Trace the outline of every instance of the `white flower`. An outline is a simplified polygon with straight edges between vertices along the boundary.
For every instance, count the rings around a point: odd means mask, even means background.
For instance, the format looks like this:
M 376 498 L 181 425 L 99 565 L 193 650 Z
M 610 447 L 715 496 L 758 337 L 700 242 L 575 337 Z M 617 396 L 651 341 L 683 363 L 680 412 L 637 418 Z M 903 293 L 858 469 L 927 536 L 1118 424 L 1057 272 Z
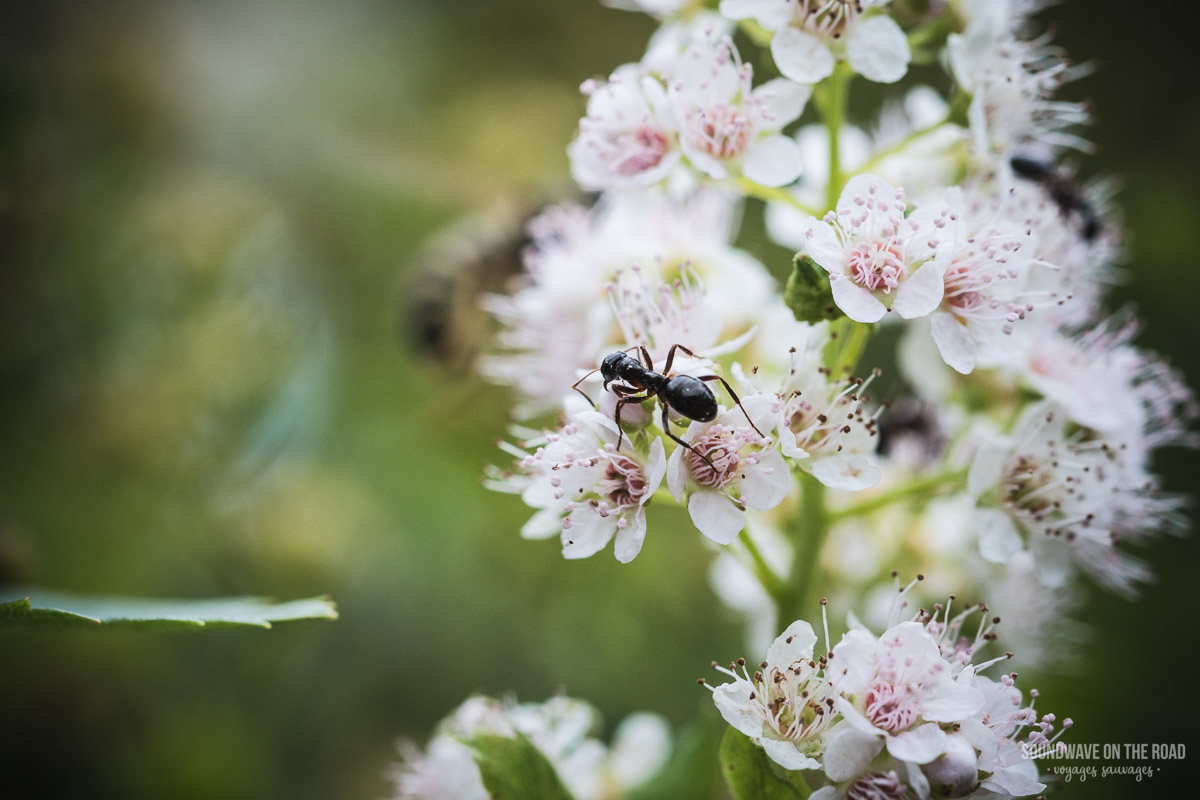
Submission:
M 1146 540 L 1159 530 L 1184 524 L 1179 515 L 1180 499 L 1160 493 L 1153 479 L 1144 470 L 1144 455 L 1122 443 L 1097 438 L 1084 429 L 1073 433 L 1068 429 L 1069 416 L 1046 402 L 1028 407 L 1010 437 L 998 437 L 981 445 L 971 465 L 967 488 L 979 499 L 979 541 L 981 554 L 989 561 L 1005 564 L 1020 550 L 1029 548 L 1035 559 L 1040 579 L 1051 588 L 1064 585 L 1077 566 L 1114 591 L 1133 597 L 1137 584 L 1151 577 L 1145 565 L 1119 548 L 1117 543 Z
M 769 46 L 777 67 L 784 76 L 803 84 L 815 84 L 832 74 L 836 60 L 844 55 L 855 72 L 875 82 L 894 83 L 906 74 L 911 55 L 907 37 L 892 18 L 883 14 L 863 16 L 865 9 L 884 5 L 887 1 L 867 0 L 721 0 L 719 12 L 733 20 L 755 19 L 766 29 L 775 33 Z
M 1130 314 L 1120 314 L 1088 331 L 1069 337 L 1059 332 L 1044 333 L 1027 348 L 1020 374 L 1039 393 L 1061 406 L 1074 421 L 1143 454 L 1163 444 L 1194 443 L 1185 431 L 1197 414 L 1196 403 L 1180 374 L 1152 353 L 1140 349 L 1131 344 L 1140 327 Z
M 802 349 L 792 347 L 789 371 L 777 396 L 778 428 L 781 452 L 828 487 L 853 491 L 870 488 L 880 481 L 882 473 L 872 457 L 878 441 L 875 414 L 863 407 L 868 398 L 862 393 L 872 378 L 834 381 L 822 367 L 820 349 L 809 347 Z
M 1049 46 L 1047 37 L 1025 42 L 1006 30 L 998 31 L 989 21 L 980 20 L 979 24 L 970 25 L 963 34 L 951 34 L 946 45 L 953 76 L 963 90 L 973 96 L 967 115 L 978 153 L 988 162 L 995 156 L 1007 156 L 1016 148 L 1032 144 L 1055 149 L 1068 148 L 1088 151 L 1091 145 L 1072 130 L 1089 121 L 1090 116 L 1084 104 L 1055 99 L 1054 94 L 1064 83 L 1086 72 L 1086 68 L 1071 67 L 1058 49 Z
M 734 679 L 730 682 L 712 688 L 713 699 L 723 718 L 732 726 L 765 750 L 770 758 L 788 770 L 817 769 L 825 732 L 834 716 L 832 690 L 819 675 L 826 659 L 814 660 L 812 651 L 817 639 L 808 622 L 796 621 L 775 639 L 759 669 L 751 674 L 743 658 L 729 668 L 713 667 Z
M 586 115 L 580 122 L 578 135 L 568 148 L 572 175 L 583 188 L 593 190 L 634 186 L 647 186 L 661 181 L 678 162 L 681 154 L 676 139 L 674 122 L 667 101 L 666 90 L 658 79 L 644 73 L 640 65 L 628 64 L 618 68 L 604 84 L 585 83 L 582 89 L 589 97 Z
M 630 438 L 621 436 L 615 421 L 597 412 L 587 411 L 575 415 L 576 422 L 564 426 L 560 431 L 524 443 L 533 452 L 502 444 L 517 460 L 518 474 L 495 476 L 489 486 L 500 491 L 520 492 L 525 503 L 538 511 L 521 530 L 522 537 L 538 539 L 560 534 L 565 559 L 585 558 L 595 554 L 615 538 L 614 556 L 625 564 L 640 552 L 646 532 L 645 506 L 661 483 L 667 468 L 665 451 L 661 438 L 655 437 L 645 453 L 634 451 Z M 624 439 L 620 449 L 616 448 L 617 439 Z
M 915 621 L 897 623 L 877 638 L 863 629 L 850 630 L 834 648 L 827 677 L 839 695 L 837 704 L 844 721 L 830 740 L 826 753 L 826 771 L 830 778 L 839 782 L 862 772 L 884 747 L 897 760 L 918 764 L 929 764 L 946 751 L 946 733 L 940 725 L 958 723 L 982 709 L 983 694 L 955 677 L 961 673 L 943 658 L 939 643 L 926 626 Z
M 769 510 L 782 502 L 791 485 L 791 476 L 786 463 L 771 440 L 758 432 L 771 430 L 775 397 L 768 395 L 754 395 L 743 398 L 741 404 L 722 411 L 712 422 L 692 422 L 683 438 L 689 447 L 677 447 L 670 457 L 667 469 L 668 486 L 677 501 L 682 502 L 686 491 L 688 509 L 692 520 L 701 533 L 719 544 L 729 544 L 744 527 L 744 509 Z
M 401 744 L 403 762 L 394 772 L 397 800 L 484 800 L 489 797 L 466 741 L 483 734 L 513 738 L 519 733 L 545 756 L 571 794 L 579 800 L 599 800 L 632 788 L 644 782 L 664 765 L 670 749 L 670 735 L 664 720 L 646 712 L 631 715 L 617 728 L 611 749 L 589 735 L 599 724 L 599 714 L 589 703 L 561 696 L 539 703 L 520 704 L 477 696 L 468 699 L 440 724 L 424 753 L 409 743 Z
M 782 186 L 793 182 L 801 173 L 800 159 L 794 141 L 780 133 L 781 129 L 800 115 L 809 96 L 809 89 L 781 79 L 771 81 L 752 89 L 752 68 L 741 62 L 731 40 L 725 37 L 714 46 L 702 44 L 691 45 L 681 56 L 667 80 L 668 94 L 679 136 L 680 145 L 692 166 L 709 177 L 719 180 L 740 175 L 765 186 Z
M 809 217 L 805 231 L 805 251 L 815 262 L 829 272 L 835 303 L 853 320 L 870 323 L 879 321 L 888 311 L 895 311 L 907 320 L 931 313 L 941 301 L 948 245 L 953 245 L 955 216 L 943 202 L 924 207 L 905 218 L 904 193 L 876 176 L 864 173 L 849 180 L 839 199 L 836 212 L 830 211 L 822 221 Z
M 721 338 L 732 339 L 746 332 L 775 294 L 774 283 L 764 267 L 749 255 L 728 245 L 737 211 L 730 195 L 705 190 L 677 200 L 653 189 L 608 195 L 592 210 L 572 205 L 553 208 L 529 224 L 532 244 L 524 256 L 524 283 L 511 295 L 488 295 L 483 304 L 504 326 L 496 338 L 496 352 L 479 360 L 479 370 L 490 380 L 515 387 L 520 395 L 515 414 L 523 418 L 562 408 L 563 398 L 575 394 L 569 390 L 583 372 L 595 369 L 605 354 L 628 346 L 623 329 L 609 306 L 610 292 L 615 285 L 619 294 L 641 285 L 656 302 L 665 290 L 681 308 L 672 318 L 711 339 L 686 345 L 698 352 Z M 684 341 L 676 338 L 658 343 L 646 342 L 656 359 L 664 357 L 669 346 Z M 674 284 L 686 274 L 690 287 Z
M 978 366 L 992 366 L 1012 359 L 1012 354 L 1020 350 L 1010 341 L 1004 341 L 1013 331 L 1013 326 L 1042 303 L 1038 294 L 1025 291 L 1025 284 L 1030 271 L 1039 263 L 1035 256 L 1036 244 L 1031 229 L 1001 218 L 994 210 L 985 223 L 967 224 L 967 206 L 961 191 L 956 186 L 945 194 L 952 213 L 965 223 L 954 227 L 957 234 L 946 261 L 942 303 L 931 317 L 932 336 L 946 364 L 963 374 L 969 374 Z
M 952 616 L 950 603 L 935 605 L 932 614 L 921 609 L 912 620 L 895 623 L 878 639 L 859 627 L 846 634 L 831 655 L 824 674 L 839 695 L 837 706 L 844 719 L 830 731 L 824 758 L 825 774 L 837 785 L 815 793 L 814 797 L 880 798 L 947 797 L 974 796 L 978 788 L 1006 796 L 1027 796 L 1046 788 L 1036 781 L 1037 771 L 1029 757 L 1055 743 L 1055 716 L 1038 717 L 1032 706 L 1022 707 L 1022 694 L 1014 688 L 1015 673 L 995 681 L 978 674 L 1010 654 L 978 664 L 973 662 L 978 650 L 995 638 L 994 630 L 1001 620 L 980 603 Z M 982 617 L 973 636 L 963 635 L 966 622 L 977 613 Z M 893 617 L 906 605 L 894 602 Z M 1068 718 L 1061 729 L 1072 727 Z

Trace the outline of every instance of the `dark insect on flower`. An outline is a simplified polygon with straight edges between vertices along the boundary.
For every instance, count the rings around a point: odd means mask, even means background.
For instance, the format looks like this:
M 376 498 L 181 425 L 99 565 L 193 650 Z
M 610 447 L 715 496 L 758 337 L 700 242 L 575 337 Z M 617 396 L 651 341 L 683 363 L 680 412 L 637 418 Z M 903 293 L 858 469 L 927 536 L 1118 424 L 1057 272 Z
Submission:
M 1056 168 L 1052 163 L 1029 157 L 1013 156 L 1010 161 L 1014 173 L 1021 178 L 1035 182 L 1043 187 L 1065 218 L 1075 214 L 1081 222 L 1081 233 L 1085 241 L 1091 242 L 1098 236 L 1103 226 L 1103 222 L 1095 209 L 1085 196 L 1083 191 L 1067 173 Z
M 605 356 L 599 369 L 603 379 L 603 387 L 607 391 L 611 383 L 613 392 L 618 396 L 614 417 L 619 429 L 622 409 L 628 404 L 639 404 L 657 397 L 662 407 L 662 428 L 666 435 L 683 447 L 696 454 L 711 466 L 710 460 L 672 432 L 669 425 L 669 409 L 697 422 L 709 422 L 716 418 L 719 409 L 715 396 L 705 383 L 711 381 L 720 381 L 733 400 L 742 410 L 750 424 L 759 435 L 764 436 L 749 416 L 737 395 L 727 381 L 718 375 L 694 376 L 670 374 L 676 351 L 680 350 L 694 358 L 694 352 L 676 343 L 668 352 L 662 373 L 655 371 L 653 361 L 645 347 L 638 347 L 642 361 L 629 355 L 628 351 L 616 351 Z M 597 370 L 593 370 L 571 387 L 594 405 L 589 397 L 579 388 L 579 384 Z M 617 445 L 618 449 L 624 437 L 621 429 Z

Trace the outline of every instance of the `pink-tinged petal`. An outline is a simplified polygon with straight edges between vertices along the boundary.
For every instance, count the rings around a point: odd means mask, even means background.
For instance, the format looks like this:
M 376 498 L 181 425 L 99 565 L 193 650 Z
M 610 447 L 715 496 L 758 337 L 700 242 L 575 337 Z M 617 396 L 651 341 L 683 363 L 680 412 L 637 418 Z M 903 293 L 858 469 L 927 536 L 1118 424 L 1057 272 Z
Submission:
M 822 759 L 827 776 L 834 781 L 842 781 L 851 779 L 862 773 L 883 748 L 884 741 L 881 736 L 864 733 L 849 725 L 844 724 L 836 727 L 831 731 Z
M 724 424 L 731 426 L 744 425 L 748 418 L 765 436 L 771 436 L 778 418 L 778 397 L 774 394 L 757 394 L 741 397 L 741 408 L 735 407 L 726 412 Z
M 563 546 L 562 553 L 565 559 L 578 559 L 590 557 L 605 547 L 616 529 L 616 515 L 602 517 L 589 509 L 579 509 L 570 515 L 571 527 L 562 529 L 561 538 Z
M 800 660 L 811 660 L 817 637 L 808 621 L 799 620 L 794 622 L 781 634 L 776 638 L 768 650 L 766 659 L 769 664 L 784 669 Z
M 987 561 L 998 564 L 1008 564 L 1014 555 L 1024 549 L 1024 542 L 1011 518 L 1002 511 L 992 509 L 979 511 L 979 547 L 981 556 Z
M 972 495 L 979 497 L 997 486 L 1000 482 L 1005 466 L 1013 451 L 1013 443 L 1005 437 L 998 437 L 985 441 L 975 453 L 968 474 L 967 488 Z
M 753 701 L 749 699 L 750 684 L 742 680 L 719 685 L 713 692 L 713 700 L 724 720 L 738 731 L 753 739 L 760 738 L 763 734 L 764 721 L 762 715 L 753 709 Z
M 763 130 L 778 131 L 798 118 L 802 113 L 811 95 L 811 87 L 800 84 L 784 79 L 774 79 L 763 84 L 753 91 L 754 97 L 762 99 L 764 115 Z
M 629 563 L 636 557 L 642 548 L 647 527 L 644 507 L 639 507 L 633 517 L 632 523 L 623 529 L 618 526 L 614 542 L 614 554 L 619 563 Z
M 831 287 L 833 298 L 840 309 L 851 319 L 858 322 L 869 323 L 878 322 L 887 312 L 887 307 L 871 292 L 843 275 L 831 275 Z
M 803 237 L 805 253 L 817 264 L 829 272 L 835 274 L 844 274 L 846 266 L 846 250 L 833 227 L 824 221 L 809 216 L 804 225 Z
M 856 72 L 869 80 L 880 83 L 893 83 L 904 77 L 912 57 L 907 38 L 896 22 L 888 16 L 874 16 L 857 22 L 847 34 L 846 53 L 850 65 Z
M 890 755 L 899 760 L 919 764 L 928 764 L 944 753 L 946 748 L 946 735 L 939 725 L 932 722 L 887 738 L 887 748 Z
M 685 155 L 694 168 L 716 180 L 722 180 L 728 176 L 728 172 L 720 160 L 705 152 L 693 146 L 687 139 L 683 137 L 681 144 Z
M 821 763 L 799 751 L 794 742 L 770 738 L 762 738 L 759 743 L 770 758 L 778 764 L 789 770 L 817 769 L 821 768 Z
M 840 194 L 836 208 L 839 220 L 845 230 L 850 231 L 860 240 L 881 241 L 886 238 L 885 232 L 891 225 L 890 217 L 895 208 L 897 189 L 881 177 L 870 173 L 864 173 L 852 177 L 847 183 Z M 869 210 L 865 220 L 858 226 L 851 225 L 851 218 L 861 213 L 865 204 L 870 204 L 874 199 L 874 205 Z M 881 203 L 886 203 L 889 211 L 881 212 L 877 206 Z
M 863 454 L 842 453 L 814 458 L 811 465 L 811 474 L 821 483 L 830 488 L 852 491 L 861 491 L 876 485 L 882 477 L 882 471 Z
M 725 545 L 730 544 L 737 536 L 745 524 L 744 512 L 720 492 L 714 491 L 696 491 L 689 497 L 688 508 L 691 519 L 701 533 L 718 544 Z
M 832 74 L 835 63 L 833 55 L 826 44 L 820 38 L 790 26 L 777 32 L 771 41 L 770 48 L 775 63 L 781 74 L 799 83 L 809 85 L 815 84 Z
M 795 181 L 801 175 L 802 167 L 799 153 L 794 141 L 788 137 L 780 135 L 772 135 L 758 140 L 747 150 L 742 169 L 743 175 L 758 184 L 769 187 L 778 187 L 787 185 Z
M 740 481 L 738 485 L 741 497 L 750 508 L 761 511 L 772 509 L 779 505 L 787 495 L 792 485 L 790 472 L 786 463 L 780 453 L 774 450 L 759 453 L 760 463 L 747 472 L 745 478 Z
M 961 374 L 970 374 L 976 366 L 977 351 L 976 344 L 964 322 L 954 313 L 943 311 L 935 311 L 931 318 L 932 337 L 945 363 Z
M 897 289 L 892 309 L 904 319 L 913 319 L 925 316 L 934 311 L 941 304 L 944 294 L 943 271 L 931 262 L 927 262 L 901 282 Z
M 981 691 L 973 687 L 946 680 L 938 683 L 930 694 L 921 705 L 921 717 L 932 722 L 958 722 L 975 714 L 983 708 L 985 699 Z
M 846 633 L 834 649 L 835 658 L 831 663 L 827 673 L 831 684 L 841 693 L 853 695 L 862 694 L 876 674 L 877 668 L 876 653 L 879 639 L 865 630 L 856 628 Z

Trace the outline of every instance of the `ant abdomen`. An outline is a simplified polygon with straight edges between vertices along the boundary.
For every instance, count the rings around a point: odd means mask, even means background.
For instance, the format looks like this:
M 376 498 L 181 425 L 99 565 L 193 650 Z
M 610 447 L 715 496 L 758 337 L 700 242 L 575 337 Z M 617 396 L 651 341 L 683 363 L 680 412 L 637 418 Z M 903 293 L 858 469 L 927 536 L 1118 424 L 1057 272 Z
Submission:
M 709 388 L 697 378 L 686 375 L 680 375 L 669 378 L 661 392 L 662 396 L 669 398 L 669 405 L 682 416 L 698 422 L 711 422 L 718 414 L 718 405 L 715 397 Z

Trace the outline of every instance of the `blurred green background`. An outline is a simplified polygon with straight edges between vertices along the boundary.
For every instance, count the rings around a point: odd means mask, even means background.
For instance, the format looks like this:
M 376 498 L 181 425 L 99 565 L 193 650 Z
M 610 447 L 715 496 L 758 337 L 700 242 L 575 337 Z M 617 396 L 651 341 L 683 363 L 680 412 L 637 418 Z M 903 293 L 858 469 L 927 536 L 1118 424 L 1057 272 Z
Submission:
M 249 593 L 290 598 L 330 592 L 339 603 L 340 621 L 204 634 L 0 632 L 0 798 L 383 798 L 396 736 L 418 737 L 473 690 L 539 701 L 562 688 L 599 706 L 610 726 L 634 709 L 656 710 L 680 726 L 709 703 L 692 679 L 743 650 L 738 622 L 715 603 L 704 577 L 709 557 L 696 534 L 653 533 L 635 563 L 621 567 L 609 555 L 565 563 L 553 543 L 525 543 L 515 533 L 528 514 L 516 499 L 483 491 L 478 478 L 506 424 L 506 394 L 475 379 L 462 361 L 438 366 L 409 347 L 407 308 L 428 282 L 412 275 L 427 237 L 467 212 L 544 196 L 566 178 L 565 148 L 583 106 L 577 84 L 641 55 L 652 21 L 587 0 L 91 3 L 4 4 L 0 29 L 0 580 L 78 591 L 197 597 Z M 1044 14 L 1072 56 L 1101 66 L 1070 93 L 1095 98 L 1099 154 L 1084 167 L 1119 174 L 1132 242 L 1134 281 L 1113 302 L 1136 301 L 1149 326 L 1141 341 L 1168 354 L 1198 382 L 1195 239 L 1200 212 L 1200 94 L 1184 6 L 1158 5 L 1154 13 L 1097 13 L 1096 4 L 1075 0 Z M 1161 579 L 1136 606 L 1095 592 L 1087 617 L 1097 630 L 1078 673 L 1038 678 L 1049 709 L 1074 716 L 1076 742 L 1196 742 L 1190 624 L 1200 546 L 1195 538 L 1158 542 L 1151 553 Z M 1147 786 L 1116 778 L 1066 788 L 1063 798 L 1122 798 Z M 1195 492 L 1194 454 L 1171 452 L 1161 461 L 1171 489 Z M 1187 763 L 1171 766 L 1150 785 L 1162 794 L 1186 777 Z

